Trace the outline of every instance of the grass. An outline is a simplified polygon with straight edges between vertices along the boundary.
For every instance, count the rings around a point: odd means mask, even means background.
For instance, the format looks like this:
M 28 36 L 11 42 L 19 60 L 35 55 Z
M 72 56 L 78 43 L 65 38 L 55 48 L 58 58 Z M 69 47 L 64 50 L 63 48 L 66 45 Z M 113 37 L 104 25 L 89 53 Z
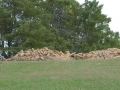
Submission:
M 4 62 L 0 62 L 0 90 L 120 90 L 120 60 L 118 59 L 112 59 L 108 60 L 77 60 L 63 61 L 59 60 L 43 61 L 14 61 Z

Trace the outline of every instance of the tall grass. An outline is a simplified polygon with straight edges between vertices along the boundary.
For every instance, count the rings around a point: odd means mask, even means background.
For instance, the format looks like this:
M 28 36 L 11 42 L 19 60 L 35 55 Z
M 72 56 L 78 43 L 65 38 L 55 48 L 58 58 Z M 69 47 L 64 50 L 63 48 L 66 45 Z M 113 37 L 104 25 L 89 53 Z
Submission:
M 64 61 L 60 60 L 42 61 L 16 61 L 4 62 L 0 62 L 0 90 L 120 90 L 120 60 L 118 59 L 112 59 L 108 60 L 76 60 Z

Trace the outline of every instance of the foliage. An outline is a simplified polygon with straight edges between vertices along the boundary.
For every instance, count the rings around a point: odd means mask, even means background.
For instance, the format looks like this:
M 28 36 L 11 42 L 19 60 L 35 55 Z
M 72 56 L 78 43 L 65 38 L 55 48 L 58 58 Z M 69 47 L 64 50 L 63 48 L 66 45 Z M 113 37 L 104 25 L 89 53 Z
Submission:
M 0 3 L 0 47 L 1 47 L 3 51 L 3 55 L 6 57 L 10 57 L 17 53 L 21 49 L 25 50 L 31 48 L 37 48 L 48 47 L 51 49 L 55 49 L 65 51 L 65 50 L 69 50 L 72 52 L 88 52 L 92 50 L 104 49 L 112 47 L 120 48 L 120 37 L 118 32 L 113 32 L 109 27 L 109 22 L 112 20 L 104 14 L 102 12 L 103 5 L 99 5 L 99 2 L 95 0 L 91 1 L 87 0 L 82 4 L 80 4 L 74 0 L 22 0 L 18 1 L 14 0 L 1 0 Z

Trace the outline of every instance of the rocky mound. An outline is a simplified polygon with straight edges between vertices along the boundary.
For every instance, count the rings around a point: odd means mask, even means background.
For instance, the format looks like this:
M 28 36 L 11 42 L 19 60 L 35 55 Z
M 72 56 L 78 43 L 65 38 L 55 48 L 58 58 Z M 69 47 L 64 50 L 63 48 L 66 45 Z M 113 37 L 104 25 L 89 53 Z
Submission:
M 64 54 L 62 51 L 52 50 L 51 50 L 46 47 L 43 47 L 45 48 L 34 50 L 33 48 L 25 51 L 22 50 L 17 54 L 13 57 L 9 59 L 7 59 L 8 61 L 15 60 L 70 60 L 71 59 L 70 54 L 69 50 L 68 52 L 67 50 Z
M 106 50 L 102 50 L 92 51 L 88 53 L 81 53 L 70 55 L 76 59 L 104 59 L 115 58 L 119 58 L 120 56 L 120 49 L 116 48 L 109 48 Z
M 102 50 L 92 51 L 88 53 L 79 53 L 75 54 L 75 53 L 73 54 L 72 52 L 72 54 L 68 51 L 67 50 L 64 54 L 62 51 L 52 50 L 51 50 L 46 47 L 43 47 L 45 48 L 34 50 L 33 48 L 25 51 L 22 50 L 17 54 L 13 57 L 6 60 L 8 61 L 17 60 L 73 60 L 78 59 L 76 60 L 81 59 L 104 59 L 115 58 L 119 58 L 120 56 L 120 49 L 116 48 L 109 48 L 106 50 Z

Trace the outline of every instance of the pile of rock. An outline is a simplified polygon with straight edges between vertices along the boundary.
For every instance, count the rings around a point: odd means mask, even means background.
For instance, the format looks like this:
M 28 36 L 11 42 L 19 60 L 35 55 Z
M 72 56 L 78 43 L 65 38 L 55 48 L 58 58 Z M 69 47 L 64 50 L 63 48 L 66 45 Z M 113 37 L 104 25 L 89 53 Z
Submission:
M 115 58 L 119 58 L 120 56 L 120 49 L 116 48 L 109 48 L 106 50 L 100 50 L 92 51 L 88 53 L 80 53 L 71 55 L 73 58 L 78 59 L 104 59 Z
M 116 58 L 120 57 L 120 49 L 116 48 L 109 48 L 106 50 L 102 50 L 92 51 L 88 53 L 76 53 L 78 54 L 72 53 L 72 54 L 68 51 L 67 50 L 64 54 L 62 51 L 52 50 L 51 50 L 46 47 L 45 47 L 41 49 L 38 49 L 34 50 L 33 48 L 25 51 L 22 50 L 17 54 L 13 57 L 6 60 L 8 61 L 17 60 L 73 60 L 78 59 L 76 60 L 83 59 L 103 59 Z
M 25 51 L 21 50 L 18 54 L 17 53 L 14 57 L 7 59 L 8 61 L 15 60 L 70 60 L 71 59 L 70 54 L 69 50 L 68 52 L 67 50 L 64 54 L 62 51 L 52 50 L 51 50 L 46 47 L 43 47 L 45 48 L 34 50 L 33 48 Z

